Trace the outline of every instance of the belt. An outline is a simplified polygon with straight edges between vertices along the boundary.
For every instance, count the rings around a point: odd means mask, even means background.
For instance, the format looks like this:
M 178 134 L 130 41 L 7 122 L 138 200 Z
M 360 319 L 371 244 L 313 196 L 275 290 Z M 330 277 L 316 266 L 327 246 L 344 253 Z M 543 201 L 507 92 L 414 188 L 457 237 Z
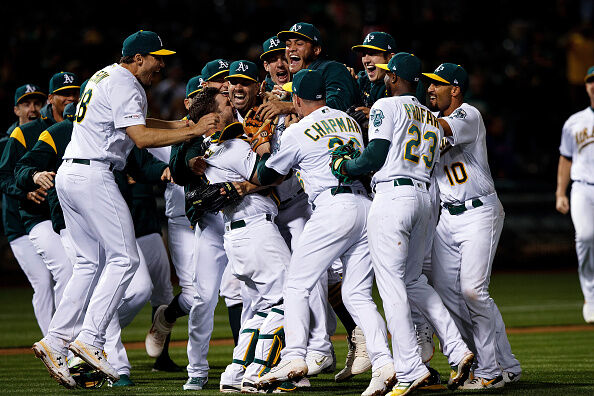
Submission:
M 353 189 L 353 188 L 349 186 L 345 186 L 341 185 L 341 186 L 334 187 L 329 189 L 330 192 L 332 196 L 334 196 L 338 194 L 346 194 L 344 193 L 356 194 L 367 195 L 367 193 L 362 189 L 357 188 Z M 316 206 L 313 202 L 311 204 L 312 210 L 315 210 Z M 323 192 L 328 191 L 327 189 Z
M 303 188 L 300 188 L 299 191 L 298 191 L 290 197 L 280 202 L 278 206 L 279 206 L 279 210 L 281 208 L 286 208 L 291 201 L 300 196 L 304 192 Z
M 457 215 L 461 214 L 470 209 L 477 208 L 483 206 L 483 201 L 478 198 L 467 201 L 463 204 L 458 205 L 446 204 L 448 203 L 443 204 L 443 207 L 448 210 L 451 215 Z M 471 206 L 469 207 L 466 206 Z
M 246 220 L 248 219 L 240 219 L 242 220 L 237 220 L 227 224 L 225 227 L 227 231 L 228 231 L 240 228 L 246 227 Z M 273 216 L 270 214 L 265 214 L 264 218 L 268 221 L 272 221 Z M 251 218 L 256 217 L 261 217 L 259 216 L 254 216 Z
M 424 187 L 428 190 L 430 186 L 430 182 L 421 182 L 408 178 L 403 177 L 401 178 L 397 178 L 393 180 L 393 185 L 394 187 L 403 186 L 415 186 L 415 184 L 419 187 Z M 373 191 L 377 193 L 376 188 L 380 183 L 377 183 L 374 187 Z M 384 185 L 383 184 L 389 185 L 390 182 L 386 182 L 380 184 Z
M 75 159 L 66 160 L 66 162 L 70 162 L 78 164 L 90 166 L 91 164 L 91 160 L 87 159 L 83 159 L 73 158 Z M 114 169 L 114 165 L 113 163 L 109 163 L 109 171 L 111 171 Z M 102 162 L 100 161 L 95 161 L 98 162 Z

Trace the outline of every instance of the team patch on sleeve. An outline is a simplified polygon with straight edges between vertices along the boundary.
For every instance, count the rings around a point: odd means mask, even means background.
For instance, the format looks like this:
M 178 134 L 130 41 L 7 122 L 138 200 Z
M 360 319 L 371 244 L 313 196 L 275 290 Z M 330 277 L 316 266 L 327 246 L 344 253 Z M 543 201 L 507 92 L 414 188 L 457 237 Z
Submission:
M 371 112 L 370 117 L 370 121 L 372 122 L 373 126 L 377 128 L 377 127 L 381 126 L 382 122 L 385 117 L 381 109 L 375 109 Z
M 461 108 L 457 108 L 449 117 L 451 118 L 455 118 L 462 119 L 466 118 L 467 114 L 464 109 Z

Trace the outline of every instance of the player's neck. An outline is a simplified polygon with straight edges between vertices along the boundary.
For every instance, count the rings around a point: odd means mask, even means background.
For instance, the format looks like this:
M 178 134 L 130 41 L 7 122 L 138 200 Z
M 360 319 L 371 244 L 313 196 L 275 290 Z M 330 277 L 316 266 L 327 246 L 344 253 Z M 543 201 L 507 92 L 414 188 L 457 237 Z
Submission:
M 55 106 L 52 106 L 52 114 L 56 123 L 63 121 L 63 118 L 61 113 L 57 112 Z
M 448 116 L 452 113 L 459 107 L 463 104 L 463 102 L 454 98 L 453 97 L 450 106 L 442 112 L 443 116 Z

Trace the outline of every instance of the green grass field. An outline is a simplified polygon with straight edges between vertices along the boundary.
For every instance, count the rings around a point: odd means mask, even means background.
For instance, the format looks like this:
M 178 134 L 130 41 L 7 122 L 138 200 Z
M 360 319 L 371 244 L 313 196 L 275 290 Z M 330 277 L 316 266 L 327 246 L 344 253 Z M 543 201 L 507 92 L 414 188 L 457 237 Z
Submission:
M 499 390 L 490 390 L 486 394 L 527 395 L 561 394 L 565 396 L 578 395 L 594 395 L 594 326 L 585 326 L 581 315 L 582 299 L 577 274 L 564 272 L 554 273 L 501 273 L 492 275 L 491 293 L 501 311 L 509 331 L 509 338 L 514 352 L 523 366 L 522 381 Z M 31 352 L 20 348 L 28 348 L 41 337 L 32 310 L 30 289 L 0 289 L 1 312 L 0 317 L 0 393 L 43 394 L 59 394 L 67 391 L 50 378 L 41 362 L 34 358 Z M 92 392 L 135 395 L 188 393 L 181 388 L 186 379 L 185 373 L 151 373 L 152 362 L 143 349 L 129 348 L 128 355 L 133 366 L 132 378 L 138 385 L 132 388 L 114 390 L 105 386 L 100 390 L 70 391 L 69 394 L 88 394 Z M 346 383 L 336 385 L 332 375 L 324 375 L 312 380 L 312 388 L 298 392 L 313 395 L 359 395 L 369 383 L 370 373 L 365 373 Z M 209 361 L 211 368 L 209 385 L 200 394 L 218 394 L 218 381 L 220 374 L 231 358 L 232 346 L 215 346 L 210 349 Z M 129 327 L 123 330 L 124 342 L 143 341 L 150 324 L 150 307 L 147 306 Z M 219 303 L 216 313 L 213 339 L 231 338 L 225 306 Z M 437 351 L 431 363 L 446 379 L 449 371 L 445 358 Z M 343 367 L 346 353 L 346 341 L 340 336 L 335 343 L 339 369 Z M 187 340 L 187 320 L 180 319 L 173 332 L 173 340 Z M 171 347 L 171 356 L 180 365 L 188 364 L 184 346 Z M 450 391 L 425 391 L 418 394 L 446 394 Z M 471 394 L 476 392 L 455 391 L 458 395 Z M 345 333 L 339 326 L 338 334 Z

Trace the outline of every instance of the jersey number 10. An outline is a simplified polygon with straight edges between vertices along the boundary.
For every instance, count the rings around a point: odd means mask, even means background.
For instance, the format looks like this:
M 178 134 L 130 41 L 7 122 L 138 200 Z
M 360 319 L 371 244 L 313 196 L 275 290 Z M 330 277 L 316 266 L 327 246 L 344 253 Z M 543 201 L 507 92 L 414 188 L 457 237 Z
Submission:
M 465 169 L 464 164 L 460 162 L 454 162 L 448 169 L 448 165 L 444 166 L 444 171 L 446 175 L 451 186 L 454 186 L 454 184 L 462 184 L 466 182 L 468 178 L 467 173 Z

